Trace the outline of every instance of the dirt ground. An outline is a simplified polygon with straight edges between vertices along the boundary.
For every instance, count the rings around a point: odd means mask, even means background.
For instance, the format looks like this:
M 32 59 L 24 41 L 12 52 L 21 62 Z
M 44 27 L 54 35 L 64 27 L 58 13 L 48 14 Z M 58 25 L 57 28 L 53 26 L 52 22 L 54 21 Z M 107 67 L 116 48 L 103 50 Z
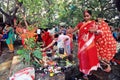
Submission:
M 10 69 L 11 63 L 10 61 L 12 61 L 14 55 L 17 55 L 15 54 L 17 49 L 22 46 L 19 45 L 22 44 L 18 41 L 19 42 L 15 42 L 15 52 L 14 53 L 10 53 L 8 52 L 8 48 L 5 42 L 2 42 L 2 55 L 0 57 L 0 80 L 7 80 L 10 74 L 8 73 L 10 73 Z M 2 67 L 5 65 L 6 65 L 6 67 Z M 2 64 L 2 65 L 1 66 L 1 64 Z
M 0 64 L 4 63 L 5 61 L 6 63 L 11 60 L 12 60 L 13 54 L 9 54 L 7 51 L 9 50 L 6 48 L 4 48 L 4 52 L 3 50 L 1 57 L 0 55 Z M 5 70 L 1 70 L 0 73 L 0 80 L 7 80 L 9 74 L 10 68 L 11 67 L 6 68 Z M 7 65 L 6 64 L 6 66 L 7 66 Z M 3 68 L 3 67 L 2 66 L 2 68 Z
M 112 70 L 110 71 L 112 72 L 107 73 L 103 71 L 100 69 L 99 69 L 96 71 L 95 71 L 93 75 L 89 76 L 89 80 L 120 80 L 120 65 L 119 64 L 111 63 Z M 72 68 L 74 69 L 71 69 L 65 72 L 64 76 L 66 77 L 65 80 L 84 80 L 82 77 L 82 73 L 79 72 L 77 68 Z M 9 53 L 8 54 L 8 49 L 5 45 L 3 48 L 3 52 L 1 56 L 0 57 L 0 64 L 1 64 L 8 61 L 12 60 L 14 54 L 15 55 L 16 55 L 16 50 L 18 50 L 21 46 L 22 45 L 18 44 L 16 45 L 15 46 L 15 53 L 13 54 Z M 10 68 L 8 68 L 2 71 L 0 71 L 0 80 L 7 80 L 9 76 L 9 74 Z M 75 42 L 74 47 L 74 49 L 73 54 L 74 52 L 74 57 L 77 57 L 77 47 L 76 49 L 77 45 Z M 117 58 L 119 61 L 120 59 L 120 53 L 117 53 L 116 59 Z M 58 76 L 57 78 L 51 79 L 54 80 L 58 80 Z M 75 75 L 73 77 L 73 74 L 77 74 Z M 50 78 L 49 80 L 51 80 Z

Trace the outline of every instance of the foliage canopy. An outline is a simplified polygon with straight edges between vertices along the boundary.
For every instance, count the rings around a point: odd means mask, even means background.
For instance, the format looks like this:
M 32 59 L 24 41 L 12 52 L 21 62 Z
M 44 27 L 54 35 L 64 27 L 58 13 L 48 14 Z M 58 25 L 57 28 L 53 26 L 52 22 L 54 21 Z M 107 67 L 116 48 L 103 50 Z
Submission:
M 16 1 L 19 2 L 23 3 L 21 7 L 22 11 L 25 15 L 28 22 L 32 24 L 32 23 L 36 23 L 37 25 L 38 26 L 43 28 L 46 27 L 52 27 L 52 25 L 57 25 L 62 22 L 64 22 L 68 25 L 72 25 L 75 26 L 78 22 L 83 20 L 83 14 L 82 16 L 84 10 L 88 9 L 92 10 L 93 14 L 93 18 L 95 19 L 99 17 L 104 18 L 109 21 L 110 24 L 114 26 L 119 26 L 119 13 L 115 5 L 113 0 L 14 0 L 3 0 L 4 2 L 3 6 L 1 2 L 0 6 L 5 10 L 3 11 L 9 11 L 10 8 L 14 6 L 13 5 Z M 17 14 L 15 14 L 19 17 L 20 21 L 22 19 L 22 15 L 20 11 L 18 10 Z M 8 8 L 9 5 L 9 9 Z M 9 1 L 9 4 L 8 3 Z

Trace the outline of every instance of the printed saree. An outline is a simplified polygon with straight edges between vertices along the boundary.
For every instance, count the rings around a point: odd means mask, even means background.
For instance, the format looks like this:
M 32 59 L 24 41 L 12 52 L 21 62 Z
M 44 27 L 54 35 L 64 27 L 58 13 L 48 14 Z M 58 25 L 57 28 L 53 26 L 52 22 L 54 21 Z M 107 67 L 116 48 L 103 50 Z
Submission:
M 100 19 L 99 22 L 98 26 L 99 24 L 99 30 L 103 31 L 102 32 L 100 35 L 96 36 L 96 45 L 99 59 L 101 62 L 101 60 L 106 62 L 109 63 L 110 61 L 114 56 L 116 52 L 116 46 L 117 44 L 115 39 L 114 39 L 110 30 L 110 28 L 106 22 L 104 20 Z

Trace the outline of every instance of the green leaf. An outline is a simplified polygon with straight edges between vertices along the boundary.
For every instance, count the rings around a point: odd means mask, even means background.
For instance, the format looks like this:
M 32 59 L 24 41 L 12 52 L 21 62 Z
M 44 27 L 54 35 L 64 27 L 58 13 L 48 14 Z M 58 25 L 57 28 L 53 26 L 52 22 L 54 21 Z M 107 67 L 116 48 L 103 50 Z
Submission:
M 35 67 L 40 68 L 38 67 L 42 66 L 35 61 L 32 62 L 32 63 Z
M 24 54 L 25 49 L 24 51 L 24 49 L 20 50 L 17 50 L 17 54 L 20 55 Z
M 23 56 L 26 58 L 24 58 L 26 62 L 30 62 L 30 54 L 28 53 Z
M 18 0 L 18 2 L 23 2 L 23 0 Z
M 33 53 L 33 55 L 39 59 L 42 59 L 42 52 L 39 50 L 35 50 Z

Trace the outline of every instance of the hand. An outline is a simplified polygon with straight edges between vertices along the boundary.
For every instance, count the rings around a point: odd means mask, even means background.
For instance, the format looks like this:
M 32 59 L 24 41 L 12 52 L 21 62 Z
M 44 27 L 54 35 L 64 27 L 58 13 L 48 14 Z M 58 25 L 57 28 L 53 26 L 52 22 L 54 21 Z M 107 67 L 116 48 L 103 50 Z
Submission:
M 47 48 L 44 48 L 40 50 L 44 52 L 46 49 Z
M 89 30 L 89 32 L 93 32 L 91 33 L 97 32 L 97 29 L 93 27 L 92 26 Z

